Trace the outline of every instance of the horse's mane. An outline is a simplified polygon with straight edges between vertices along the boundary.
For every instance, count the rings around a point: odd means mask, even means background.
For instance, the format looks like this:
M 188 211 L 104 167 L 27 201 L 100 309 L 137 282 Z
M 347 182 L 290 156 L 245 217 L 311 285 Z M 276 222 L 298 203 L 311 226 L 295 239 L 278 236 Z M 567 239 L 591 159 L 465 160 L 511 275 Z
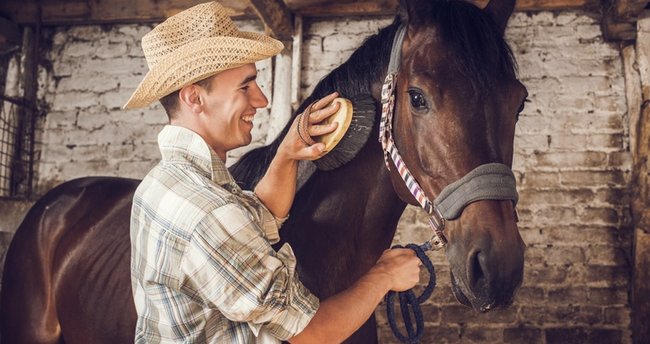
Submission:
M 515 73 L 516 67 L 512 52 L 502 36 L 499 27 L 485 12 L 473 5 L 464 1 L 432 1 L 425 13 L 420 13 L 419 22 L 437 25 L 440 35 L 450 49 L 456 52 L 457 59 L 452 65 L 468 78 L 475 89 L 485 87 L 487 82 L 494 79 L 494 73 Z M 337 90 L 343 96 L 350 96 L 360 94 L 371 94 L 371 87 L 373 82 L 383 77 L 388 65 L 393 39 L 401 21 L 398 16 L 392 24 L 382 29 L 375 35 L 371 36 L 351 55 L 349 59 L 326 76 L 318 83 L 309 97 L 303 101 L 283 130 L 271 144 L 249 151 L 238 162 L 231 166 L 230 170 L 238 184 L 244 189 L 251 190 L 264 175 L 280 144 L 287 132 L 295 116 L 303 111 L 308 104 Z

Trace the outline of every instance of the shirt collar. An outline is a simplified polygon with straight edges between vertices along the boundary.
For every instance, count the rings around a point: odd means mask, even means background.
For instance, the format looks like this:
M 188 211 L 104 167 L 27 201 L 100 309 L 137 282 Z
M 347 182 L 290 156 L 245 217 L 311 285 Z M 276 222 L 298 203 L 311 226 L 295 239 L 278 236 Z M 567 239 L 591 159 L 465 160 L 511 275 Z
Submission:
M 163 162 L 186 163 L 192 165 L 200 173 L 222 187 L 228 187 L 228 189 L 239 188 L 223 162 L 212 148 L 205 142 L 201 136 L 189 129 L 183 127 L 171 125 L 166 125 L 158 135 L 158 142 Z

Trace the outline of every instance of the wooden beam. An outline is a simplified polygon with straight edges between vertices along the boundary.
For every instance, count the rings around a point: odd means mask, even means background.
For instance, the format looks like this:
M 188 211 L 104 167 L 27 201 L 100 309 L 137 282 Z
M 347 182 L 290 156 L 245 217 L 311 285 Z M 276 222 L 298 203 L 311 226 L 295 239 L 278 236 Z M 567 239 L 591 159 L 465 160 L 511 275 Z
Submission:
M 375 1 L 369 0 L 371 1 L 358 1 L 350 3 L 331 1 L 320 3 L 294 9 L 295 13 L 304 17 L 338 17 L 373 15 L 394 15 L 398 7 L 398 0 Z
M 14 23 L 4 18 L 0 17 L 0 50 L 4 51 L 6 49 L 20 45 L 22 40 L 21 32 L 18 26 Z
M 633 48 L 624 48 L 623 53 L 624 72 L 626 79 L 626 92 L 628 96 L 628 113 L 634 122 L 630 122 L 630 133 L 635 135 L 634 145 L 630 145 L 630 150 L 632 154 L 631 203 L 630 209 L 634 231 L 633 260 L 630 303 L 632 319 L 632 332 L 633 344 L 650 343 L 650 282 L 650 271 L 648 267 L 650 263 L 650 159 L 650 117 L 650 19 L 639 19 L 638 24 L 638 38 Z
M 635 40 L 637 35 L 636 22 L 638 18 L 642 15 L 644 9 L 648 4 L 650 0 L 608 0 L 603 3 L 603 15 L 601 21 L 601 26 L 604 38 L 609 41 L 616 41 Z
M 161 22 L 168 17 L 192 6 L 205 2 L 205 0 L 167 0 L 163 1 L 155 0 L 42 0 L 40 4 L 42 12 L 42 25 L 49 25 L 88 24 Z M 14 23 L 31 25 L 36 23 L 39 3 L 35 0 L 9 1 L 2 0 L 0 4 L 0 14 L 11 19 Z M 218 1 L 229 9 L 231 17 L 255 17 L 255 14 L 247 2 L 232 0 L 222 0 Z
M 620 20 L 636 20 L 641 14 L 643 9 L 648 5 L 649 1 L 647 0 L 613 0 L 613 16 Z
M 42 11 L 42 25 L 124 23 L 160 22 L 169 16 L 206 0 L 40 0 Z M 231 10 L 231 16 L 238 18 L 253 18 L 257 16 L 255 9 L 259 10 L 263 21 L 272 29 L 285 35 L 293 20 L 286 16 L 286 12 L 308 17 L 332 17 L 394 15 L 397 8 L 398 0 L 363 0 L 359 1 L 341 0 L 251 0 L 252 4 L 247 1 L 235 0 L 217 0 Z M 561 10 L 568 9 L 588 9 L 597 8 L 601 0 L 518 0 L 515 8 L 519 11 Z M 37 15 L 37 0 L 0 0 L 0 14 L 19 25 L 36 23 Z M 626 7 L 630 11 L 638 6 L 638 0 L 623 0 L 637 5 Z M 488 0 L 469 0 L 483 7 Z M 286 3 L 285 9 L 272 10 L 267 6 L 279 7 Z
M 611 13 L 604 13 L 601 22 L 601 29 L 603 34 L 603 38 L 608 41 L 632 41 L 636 39 L 637 32 L 636 27 L 636 21 L 619 21 L 613 17 Z
M 291 41 L 294 33 L 293 20 L 293 15 L 282 0 L 250 0 L 251 4 L 261 20 L 267 28 L 271 31 L 270 33 L 278 39 L 284 41 Z
M 393 15 L 397 11 L 399 0 L 370 0 L 349 2 L 343 1 L 322 1 L 316 2 L 312 1 L 309 5 L 303 6 L 299 6 L 299 1 L 289 1 L 289 3 L 294 5 L 289 7 L 297 14 L 308 17 L 354 16 L 373 15 Z M 534 11 L 551 10 L 574 9 L 593 9 L 598 8 L 601 0 L 517 0 L 516 7 L 516 11 Z M 489 0 L 467 0 L 482 8 L 486 6 Z

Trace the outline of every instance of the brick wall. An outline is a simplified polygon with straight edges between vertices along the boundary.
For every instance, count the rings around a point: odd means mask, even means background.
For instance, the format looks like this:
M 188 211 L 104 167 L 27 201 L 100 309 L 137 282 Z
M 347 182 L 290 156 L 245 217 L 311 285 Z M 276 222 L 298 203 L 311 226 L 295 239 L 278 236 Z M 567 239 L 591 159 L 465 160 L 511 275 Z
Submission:
M 544 12 L 536 14 L 516 13 L 506 33 L 520 66 L 520 75 L 530 94 L 530 101 L 517 126 L 515 161 L 515 171 L 519 181 L 521 233 L 527 245 L 524 284 L 513 306 L 507 310 L 478 314 L 458 304 L 451 296 L 448 265 L 442 253 L 430 254 L 438 273 L 438 287 L 424 309 L 427 325 L 425 342 L 489 342 L 534 343 L 583 342 L 597 343 L 630 342 L 630 315 L 627 292 L 629 279 L 630 229 L 628 212 L 629 196 L 627 191 L 631 166 L 628 142 L 629 131 L 621 57 L 616 44 L 603 43 L 596 14 L 573 12 L 558 14 Z M 160 157 L 155 144 L 156 134 L 167 119 L 160 108 L 125 111 L 119 109 L 147 71 L 138 41 L 152 26 L 80 26 L 51 30 L 47 69 L 42 72 L 42 97 L 49 107 L 39 138 L 40 163 L 38 167 L 37 189 L 43 191 L 64 180 L 86 175 L 114 175 L 141 178 Z M 306 95 L 320 78 L 347 58 L 364 38 L 391 22 L 390 18 L 355 18 L 343 20 L 305 19 L 301 94 Z M 409 207 L 403 215 L 395 241 L 401 243 L 422 241 L 430 237 L 426 220 L 418 209 Z M 253 137 L 257 145 L 265 141 L 270 113 L 265 109 L 258 116 Z M 397 343 L 389 332 L 381 307 L 379 313 L 381 343 Z M 271 85 L 270 61 L 260 65 L 260 86 Z M 260 30 L 254 22 L 241 23 L 249 30 Z

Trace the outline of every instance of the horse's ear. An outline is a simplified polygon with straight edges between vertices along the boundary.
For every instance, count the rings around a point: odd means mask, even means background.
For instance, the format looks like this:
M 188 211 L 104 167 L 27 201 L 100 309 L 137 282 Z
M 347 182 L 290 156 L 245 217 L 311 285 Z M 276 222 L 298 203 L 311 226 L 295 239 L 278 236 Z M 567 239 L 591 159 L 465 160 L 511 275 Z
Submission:
M 501 33 L 504 33 L 508 20 L 511 15 L 513 11 L 515 6 L 516 0 L 491 0 L 485 8 L 484 10 L 489 13 L 501 29 Z

